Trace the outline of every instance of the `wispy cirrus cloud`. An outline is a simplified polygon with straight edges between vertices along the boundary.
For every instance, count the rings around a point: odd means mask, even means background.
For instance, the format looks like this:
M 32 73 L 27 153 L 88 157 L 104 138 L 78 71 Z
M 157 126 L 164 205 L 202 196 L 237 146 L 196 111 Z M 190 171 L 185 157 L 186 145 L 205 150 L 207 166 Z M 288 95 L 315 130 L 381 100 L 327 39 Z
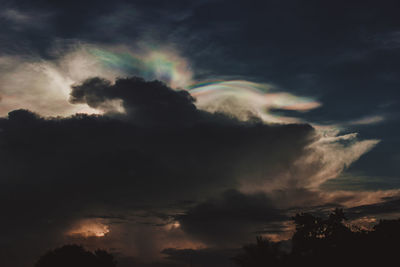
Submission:
M 350 125 L 366 125 L 377 124 L 381 122 L 385 121 L 386 118 L 384 116 L 380 115 L 371 115 L 373 116 L 368 116 L 355 120 L 350 121 L 345 124 Z

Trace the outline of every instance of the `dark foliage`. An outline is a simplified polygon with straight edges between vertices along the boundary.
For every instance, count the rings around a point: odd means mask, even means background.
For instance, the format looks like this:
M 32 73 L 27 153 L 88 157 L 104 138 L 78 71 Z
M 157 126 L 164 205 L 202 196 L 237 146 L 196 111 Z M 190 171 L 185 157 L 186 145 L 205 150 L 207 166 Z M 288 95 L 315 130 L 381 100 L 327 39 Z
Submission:
M 103 250 L 96 250 L 95 252 L 91 252 L 86 250 L 81 246 L 75 245 L 65 245 L 65 246 L 50 251 L 45 254 L 39 259 L 35 265 L 35 267 L 116 267 L 116 262 L 113 255 Z
M 243 247 L 243 252 L 235 257 L 233 259 L 240 267 L 290 266 L 369 266 L 373 265 L 378 266 L 395 266 L 392 264 L 398 262 L 398 243 L 400 239 L 400 219 L 394 220 L 382 220 L 371 230 L 350 230 L 353 228 L 343 223 L 346 219 L 342 209 L 336 209 L 326 219 L 318 217 L 308 213 L 297 214 L 293 219 L 296 226 L 296 230 L 292 238 L 292 249 L 290 253 L 285 253 L 279 249 L 279 244 L 271 242 L 261 237 L 257 237 L 256 244 L 247 245 Z
M 250 244 L 243 247 L 244 253 L 236 256 L 233 260 L 241 266 L 249 267 L 264 266 L 274 266 L 278 265 L 283 255 L 280 251 L 277 243 L 270 242 L 269 240 L 261 237 L 257 237 L 257 241 L 256 244 Z

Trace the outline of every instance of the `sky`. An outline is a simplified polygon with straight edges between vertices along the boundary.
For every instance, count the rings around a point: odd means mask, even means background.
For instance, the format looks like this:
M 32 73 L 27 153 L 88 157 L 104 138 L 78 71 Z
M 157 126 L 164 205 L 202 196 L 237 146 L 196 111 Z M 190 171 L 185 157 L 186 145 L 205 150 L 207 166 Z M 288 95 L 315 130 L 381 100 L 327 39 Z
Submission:
M 288 240 L 293 232 L 292 216 L 299 212 L 327 213 L 338 206 L 344 208 L 349 220 L 362 225 L 400 216 L 400 92 L 400 26 L 398 1 L 321 1 L 311 0 L 225 1 L 219 0 L 171 1 L 151 0 L 10 1 L 0 0 L 0 208 L 1 212 L 0 264 L 6 266 L 30 267 L 46 250 L 70 243 L 82 244 L 89 249 L 104 248 L 117 255 L 120 266 L 169 267 L 188 266 L 190 260 L 199 266 L 234 266 L 229 259 L 243 245 L 262 235 L 274 241 Z

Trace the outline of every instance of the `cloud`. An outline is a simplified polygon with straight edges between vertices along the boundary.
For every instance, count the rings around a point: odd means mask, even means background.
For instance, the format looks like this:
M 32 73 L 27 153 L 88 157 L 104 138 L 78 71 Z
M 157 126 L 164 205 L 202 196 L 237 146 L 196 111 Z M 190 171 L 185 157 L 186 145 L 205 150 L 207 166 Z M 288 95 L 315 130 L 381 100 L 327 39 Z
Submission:
M 342 203 L 354 201 L 354 196 L 328 197 L 319 191 L 318 187 L 324 180 L 334 178 L 344 169 L 377 143 L 372 140 L 357 141 L 355 134 L 324 136 L 308 124 L 267 124 L 258 119 L 244 121 L 220 112 L 211 113 L 197 108 L 195 100 L 186 90 L 175 90 L 160 81 L 146 81 L 142 78 L 130 77 L 110 81 L 103 78 L 92 78 L 73 84 L 70 93 L 70 105 L 85 105 L 103 114 L 78 114 L 68 117 L 44 117 L 26 110 L 14 110 L 0 120 L 0 142 L 2 146 L 0 161 L 2 172 L 1 206 L 9 216 L 0 223 L 3 228 L 11 229 L 4 237 L 10 251 L 18 245 L 15 241 L 32 232 L 42 234 L 40 240 L 34 234 L 26 243 L 36 243 L 37 250 L 29 251 L 33 255 L 46 245 L 78 240 L 89 246 L 103 245 L 113 247 L 120 253 L 146 259 L 161 258 L 160 251 L 167 248 L 203 248 L 209 246 L 226 246 L 229 242 L 236 245 L 252 237 L 252 233 L 279 233 L 287 230 L 287 212 L 302 201 L 310 207 L 323 203 Z M 98 233 L 99 229 L 105 233 L 103 238 L 90 237 L 87 233 Z M 117 112 L 115 102 L 124 112 Z
M 21 11 L 14 9 L 5 9 L 0 13 L 0 17 L 11 21 L 17 23 L 21 23 L 26 24 L 24 23 L 29 23 L 32 21 L 32 17 L 27 14 L 21 12 Z
M 272 110 L 289 110 L 302 112 L 314 109 L 320 107 L 322 104 L 311 98 L 303 97 L 299 97 L 289 93 L 283 92 L 275 92 L 273 85 L 257 83 L 241 80 L 233 80 L 231 81 L 213 81 L 204 83 L 196 84 L 190 86 L 190 92 L 197 100 L 197 106 L 202 109 L 212 112 L 217 111 L 232 115 L 240 119 L 245 120 L 252 116 L 260 117 L 264 121 L 270 123 L 289 123 L 302 122 L 298 118 L 280 116 L 273 114 Z
M 320 131 L 307 124 L 291 124 L 284 120 L 277 120 L 285 124 L 266 124 L 259 113 L 255 112 L 248 118 L 242 118 L 235 106 L 230 106 L 233 112 L 226 112 L 219 103 L 214 111 L 201 105 L 204 98 L 191 90 L 172 88 L 161 81 L 147 81 L 139 77 L 117 78 L 118 72 L 99 61 L 87 48 L 81 46 L 54 62 L 22 59 L 17 57 L 2 57 L 3 66 L 13 66 L 9 76 L 2 76 L 2 95 L 7 106 L 3 112 L 16 107 L 26 107 L 48 115 L 72 114 L 77 111 L 96 114 L 78 114 L 67 117 L 45 117 L 27 110 L 14 110 L 0 120 L 0 142 L 4 145 L 0 154 L 3 177 L 2 203 L 9 203 L 15 193 L 21 197 L 5 212 L 15 215 L 2 222 L 4 228 L 20 224 L 20 233 L 11 232 L 5 237 L 8 243 L 21 234 L 30 232 L 33 227 L 38 234 L 50 229 L 40 242 L 52 244 L 78 239 L 90 246 L 101 244 L 114 247 L 121 253 L 145 259 L 160 258 L 160 251 L 169 247 L 182 249 L 192 247 L 239 245 L 257 233 L 281 235 L 288 230 L 288 212 L 301 203 L 309 207 L 325 204 L 366 203 L 351 195 L 340 193 L 329 195 L 320 191 L 319 186 L 328 180 L 336 178 L 340 173 L 377 144 L 378 140 L 357 140 L 357 134 L 339 135 L 338 131 Z M 267 97 L 260 107 L 302 110 L 313 101 L 285 94 L 252 93 L 249 87 L 267 86 L 243 81 L 221 83 L 236 94 L 245 86 L 244 96 L 250 96 L 243 109 L 249 111 L 257 96 Z M 154 210 L 147 223 L 141 222 L 135 214 L 134 221 L 116 219 L 110 216 L 106 223 L 100 218 L 108 218 L 110 213 L 129 214 Z M 30 101 L 25 88 L 31 88 L 35 100 L 46 99 L 41 106 L 35 101 Z M 107 78 L 85 78 L 97 71 Z M 137 246 L 145 232 L 148 236 L 148 243 Z M 100 241 L 89 236 L 100 232 L 105 234 Z M 23 97 L 13 104 L 12 94 Z M 196 203 L 191 206 L 179 204 L 172 209 L 173 203 Z M 23 223 L 34 216 L 41 219 L 31 220 L 29 226 Z M 374 203 L 381 200 L 377 197 L 367 203 Z M 100 220 L 102 224 L 88 223 Z M 91 219 L 94 210 L 98 214 Z M 31 242 L 38 242 L 33 236 Z
M 203 113 L 196 109 L 194 103 L 194 99 L 186 90 L 175 91 L 158 81 L 148 82 L 140 78 L 121 79 L 117 79 L 115 84 L 103 79 L 97 78 L 87 79 L 82 85 L 72 86 L 71 97 L 70 99 L 71 103 L 84 103 L 95 109 L 102 107 L 111 101 L 120 100 L 126 116 L 136 124 L 148 125 L 152 126 L 157 125 L 162 125 L 165 127 L 171 127 L 176 124 L 191 124 L 196 123 L 200 120 Z
M 122 73 L 132 75 L 138 75 L 148 80 L 156 79 L 164 82 L 173 88 L 183 88 L 191 84 L 193 74 L 187 60 L 181 56 L 179 54 L 172 46 L 158 47 L 156 49 L 152 47 L 151 43 L 143 43 L 133 51 L 127 47 L 122 47 L 120 46 L 104 48 L 92 46 L 88 51 L 100 62 L 109 68 L 118 70 Z
M 373 115 L 375 116 L 370 116 L 364 117 L 360 119 L 354 120 L 347 123 L 347 124 L 352 125 L 365 125 L 376 124 L 381 122 L 385 120 L 385 117 L 380 115 Z
M 356 206 L 348 210 L 350 216 L 354 218 L 366 217 L 368 216 L 374 218 L 392 218 L 395 216 L 400 216 L 398 208 L 400 201 L 399 194 L 389 194 L 385 197 L 384 201 L 375 202 L 371 201 L 371 202 Z M 393 192 L 397 190 L 389 190 Z
M 299 212 L 308 212 L 320 214 L 325 214 L 338 207 L 344 208 L 350 219 L 354 220 L 365 217 L 371 217 L 384 214 L 388 219 L 399 215 L 394 208 L 400 196 L 400 190 L 354 191 L 326 191 L 317 189 L 311 190 L 303 188 L 288 188 L 269 192 L 247 193 L 236 191 L 227 191 L 218 196 L 204 201 L 189 209 L 183 214 L 177 216 L 182 229 L 191 237 L 204 243 L 209 247 L 216 248 L 236 248 L 245 243 L 250 242 L 258 235 L 262 235 L 276 241 L 289 240 L 295 229 L 290 217 Z M 377 207 L 383 207 L 379 213 Z
M 11 27 L 13 30 L 20 31 L 27 29 L 38 29 L 45 26 L 44 23 L 52 16 L 48 13 L 32 10 L 34 11 L 30 11 L 8 7 L 9 8 L 5 7 L 0 13 L 0 17 L 5 23 L 6 28 L 7 24 L 11 24 Z
M 86 219 L 81 221 L 72 227 L 67 233 L 67 235 L 73 236 L 92 237 L 103 237 L 107 234 L 109 233 L 109 226 L 100 220 L 98 219 Z
M 118 74 L 115 72 L 107 70 L 97 62 L 82 48 L 62 56 L 58 61 L 48 61 L 33 57 L 26 58 L 19 56 L 4 56 L 0 57 L 0 90 L 3 100 L 0 110 L 0 115 L 4 116 L 9 112 L 15 109 L 26 108 L 39 113 L 45 116 L 64 116 L 71 115 L 78 112 L 89 113 L 97 113 L 97 111 L 89 108 L 85 105 L 71 105 L 68 100 L 71 85 L 75 83 L 80 82 L 96 73 L 100 73 L 107 78 L 114 79 Z
M 306 158 L 301 158 L 295 165 L 294 170 L 300 175 L 308 175 L 309 177 L 307 183 L 302 186 L 307 187 L 318 187 L 328 180 L 338 177 L 339 174 L 366 153 L 378 144 L 381 140 L 366 140 L 358 141 L 356 138 L 356 134 L 347 134 L 347 135 L 328 137 L 322 137 L 317 141 L 308 147 L 313 152 L 307 154 Z
M 266 195 L 261 193 L 255 194 L 244 194 L 237 191 L 226 191 L 218 198 L 210 199 L 186 211 L 184 215 L 178 216 L 182 229 L 200 240 L 213 247 L 229 247 L 234 248 L 238 247 L 245 242 L 251 241 L 257 233 L 264 230 L 269 226 L 275 225 L 275 228 L 269 231 L 274 233 L 284 231 L 284 226 L 282 222 L 288 220 L 288 216 L 283 211 L 276 208 L 274 203 Z
M 97 108 L 104 102 L 120 98 L 126 112 L 121 114 L 88 115 L 80 114 L 69 117 L 45 118 L 26 110 L 16 110 L 9 113 L 7 117 L 0 119 L 0 142 L 2 146 L 0 161 L 2 172 L 1 207 L 9 216 L 1 222 L 2 227 L 10 229 L 3 239 L 8 245 L 8 252 L 17 245 L 17 240 L 30 233 L 42 233 L 40 240 L 34 234 L 26 243 L 36 243 L 36 249 L 29 253 L 39 253 L 39 248 L 65 241 L 65 234 L 95 211 L 97 218 L 114 213 L 127 214 L 137 211 L 162 210 L 176 215 L 177 209 L 170 206 L 178 202 L 199 201 L 236 187 L 242 174 L 254 168 L 272 173 L 283 166 L 278 162 L 286 162 L 284 166 L 296 160 L 304 147 L 311 142 L 315 131 L 308 125 L 267 125 L 257 121 L 243 122 L 219 113 L 214 114 L 196 109 L 193 98 L 185 91 L 175 91 L 160 82 L 147 82 L 139 78 L 119 79 L 113 83 L 97 77 L 74 86 L 71 95 L 73 102 L 85 103 Z M 155 246 L 156 239 L 149 238 L 149 245 L 138 251 L 138 255 L 154 255 L 154 249 L 173 245 L 165 242 Z M 115 227 L 111 225 L 106 238 L 112 238 Z M 179 210 L 184 212 L 186 205 L 178 204 Z M 122 238 L 124 244 L 128 247 L 129 241 Z M 152 227 L 148 226 L 146 231 L 150 234 Z M 130 231 L 135 232 L 136 225 Z M 190 244 L 189 240 L 181 243 Z M 130 223 L 122 222 L 129 227 Z
M 240 187 L 243 192 L 255 192 L 259 191 L 270 192 L 274 190 L 282 190 L 303 188 L 310 189 L 317 189 L 327 181 L 336 178 L 354 162 L 378 144 L 380 140 L 357 140 L 357 134 L 338 135 L 338 132 L 325 136 L 321 132 L 317 131 L 310 143 L 303 147 L 303 153 L 297 155 L 296 159 L 285 167 L 281 166 L 271 174 L 264 171 L 261 175 L 254 172 L 249 173 L 247 179 L 243 179 Z
M 65 41 L 52 46 L 52 59 L 44 59 L 38 55 L 18 56 L 4 55 L 0 57 L 0 91 L 3 101 L 0 111 L 0 115 L 4 116 L 9 112 L 15 109 L 24 108 L 37 112 L 44 116 L 66 116 L 78 113 L 100 113 L 112 109 L 118 108 L 119 103 L 114 103 L 103 104 L 103 110 L 92 109 L 85 105 L 72 105 L 68 101 L 71 86 L 82 82 L 91 77 L 98 76 L 113 81 L 118 77 L 133 75 L 143 76 L 147 79 L 157 79 L 163 81 L 173 88 L 183 87 L 191 83 L 192 74 L 186 60 L 179 56 L 177 52 L 170 48 L 151 49 L 149 45 L 137 49 L 135 53 L 126 47 L 121 46 L 105 47 L 76 42 L 69 43 Z
M 286 110 L 304 112 L 320 107 L 321 103 L 309 97 L 300 97 L 290 93 L 277 91 L 272 85 L 241 80 L 230 80 L 206 83 L 198 82 L 193 79 L 194 74 L 187 59 L 183 58 L 172 46 L 156 47 L 150 43 L 145 42 L 135 48 L 121 45 L 97 45 L 80 42 L 60 41 L 52 45 L 52 59 L 44 59 L 38 55 L 22 56 L 0 56 L 0 92 L 3 96 L 3 104 L 0 110 L 0 115 L 5 115 L 10 111 L 20 108 L 26 108 L 46 116 L 68 116 L 78 112 L 91 114 L 105 112 L 115 109 L 122 113 L 121 103 L 111 101 L 102 104 L 102 108 L 92 109 L 85 105 L 71 105 L 68 101 L 70 87 L 81 83 L 90 77 L 99 76 L 113 82 L 117 77 L 137 75 L 148 80 L 158 79 L 174 89 L 186 89 L 191 95 L 197 99 L 196 106 L 201 109 L 211 112 L 222 112 L 243 120 L 256 117 L 270 123 L 300 123 L 304 121 L 298 118 L 277 115 L 276 110 Z
M 9 3 L 3 3 L 2 9 L 0 12 L 0 20 L 3 26 L 1 31 L 0 40 L 0 46 L 6 49 L 7 52 L 2 54 L 7 54 L 11 51 L 8 50 L 22 50 L 25 48 L 29 50 L 26 46 L 27 44 L 20 40 L 19 40 L 22 35 L 43 32 L 48 31 L 50 27 L 49 21 L 52 17 L 51 13 L 43 10 L 32 8 L 17 8 Z M 26 39 L 22 37 L 21 39 Z

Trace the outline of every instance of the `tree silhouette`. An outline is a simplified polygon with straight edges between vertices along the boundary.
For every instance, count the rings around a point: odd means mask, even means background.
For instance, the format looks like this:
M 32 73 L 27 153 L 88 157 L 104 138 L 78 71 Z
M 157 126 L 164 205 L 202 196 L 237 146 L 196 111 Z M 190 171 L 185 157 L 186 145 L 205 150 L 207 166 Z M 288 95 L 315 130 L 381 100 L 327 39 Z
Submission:
M 256 244 L 243 246 L 243 252 L 232 259 L 240 266 L 246 267 L 287 266 L 373 266 L 396 266 L 396 261 L 398 264 L 398 251 L 400 240 L 400 219 L 394 220 L 382 220 L 369 231 L 365 230 L 345 224 L 346 218 L 342 209 L 336 209 L 326 218 L 318 217 L 308 213 L 303 213 L 297 214 L 292 218 L 296 226 L 296 230 L 292 238 L 292 249 L 290 253 L 284 253 L 279 250 L 278 244 L 259 237 Z
M 64 245 L 66 246 L 49 251 L 45 254 L 36 262 L 35 267 L 116 267 L 116 262 L 113 255 L 108 253 L 104 250 L 96 250 L 95 252 L 91 252 L 86 250 L 81 246 L 77 245 Z
M 346 241 L 350 238 L 353 233 L 344 223 L 345 217 L 342 209 L 335 209 L 326 220 L 307 213 L 297 214 L 293 219 L 296 226 L 296 231 L 292 237 L 293 247 L 293 253 L 308 254 L 316 255 L 323 250 L 332 250 L 339 249 L 344 246 Z
M 266 265 L 276 266 L 279 262 L 281 255 L 278 244 L 271 242 L 267 239 L 260 236 L 256 237 L 256 244 L 251 244 L 243 246 L 244 253 L 240 254 L 232 259 L 240 266 L 245 267 L 268 266 Z
M 344 223 L 346 218 L 342 209 L 335 209 L 328 217 L 327 219 L 316 217 L 308 213 L 297 214 L 293 219 L 296 226 L 296 231 L 292 238 L 292 252 L 290 256 L 291 261 L 298 261 L 313 265 L 323 264 L 328 265 L 333 265 L 340 264 L 339 259 L 346 258 L 347 260 L 351 258 L 351 253 L 354 253 L 353 249 L 349 247 L 349 241 L 356 242 L 356 233 L 351 231 Z M 325 261 L 329 258 L 329 262 Z

